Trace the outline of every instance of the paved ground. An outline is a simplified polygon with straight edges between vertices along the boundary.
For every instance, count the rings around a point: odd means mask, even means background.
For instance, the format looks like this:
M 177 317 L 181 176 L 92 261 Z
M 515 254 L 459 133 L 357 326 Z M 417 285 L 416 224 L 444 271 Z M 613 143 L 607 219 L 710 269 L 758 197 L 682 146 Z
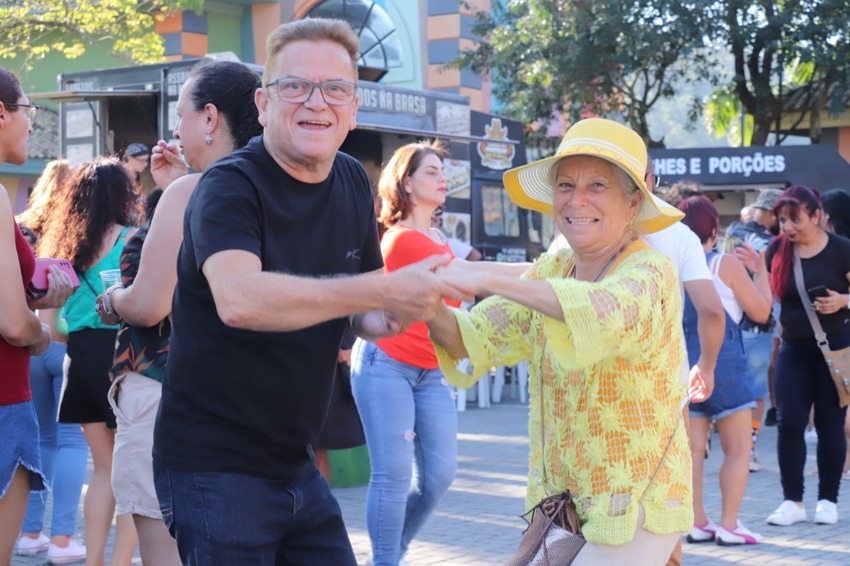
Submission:
M 411 566 L 421 566 L 441 564 L 479 566 L 503 564 L 516 546 L 524 525 L 519 516 L 522 512 L 527 464 L 528 439 L 526 431 L 527 406 L 507 399 L 502 403 L 482 410 L 470 404 L 467 411 L 459 414 L 459 471 L 457 479 L 435 514 L 410 549 L 407 559 Z M 775 452 L 775 428 L 766 428 L 759 442 L 759 452 L 763 465 L 762 472 L 752 474 L 740 517 L 750 528 L 765 535 L 763 543 L 753 547 L 720 547 L 713 544 L 693 545 L 685 544 L 685 564 L 704 565 L 753 564 L 850 566 L 850 506 L 841 505 L 845 518 L 834 526 L 817 525 L 807 522 L 784 528 L 765 525 L 764 518 L 782 501 Z M 365 487 L 334 489 L 343 510 L 353 546 L 359 561 L 364 561 L 369 551 L 364 509 Z M 715 434 L 714 443 L 715 451 L 708 460 L 706 474 L 706 503 L 711 516 L 718 520 L 720 501 L 717 478 L 720 464 L 719 441 Z M 807 467 L 805 503 L 811 517 L 815 506 L 817 479 L 812 473 L 815 467 L 813 449 L 811 444 Z M 18 566 L 46 565 L 45 554 L 33 558 L 14 557 L 12 564 Z M 841 487 L 850 488 L 849 481 Z

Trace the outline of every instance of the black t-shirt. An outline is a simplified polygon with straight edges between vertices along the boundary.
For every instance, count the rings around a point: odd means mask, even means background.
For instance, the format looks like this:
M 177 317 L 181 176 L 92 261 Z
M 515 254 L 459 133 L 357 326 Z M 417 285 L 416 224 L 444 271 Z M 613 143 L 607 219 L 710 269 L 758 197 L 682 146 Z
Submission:
M 178 259 L 178 281 L 173 302 L 173 326 L 167 372 L 154 437 L 154 458 L 165 466 L 180 471 L 233 471 L 280 480 L 296 479 L 310 464 L 309 444 L 315 439 L 325 418 L 339 348 L 347 320 L 336 319 L 294 332 L 257 332 L 228 327 L 219 319 L 209 285 L 201 269 L 207 258 L 222 250 L 245 250 L 260 257 L 264 271 L 312 277 L 369 272 L 382 267 L 372 193 L 363 166 L 346 154 L 338 153 L 329 177 L 321 183 L 309 184 L 294 179 L 277 165 L 258 136 L 242 149 L 217 162 L 202 177 L 189 202 L 184 221 L 184 239 Z
M 829 232 L 827 245 L 821 252 L 810 258 L 801 258 L 804 283 L 807 289 L 822 285 L 841 294 L 848 294 L 848 281 L 845 274 L 850 273 L 850 239 Z M 785 293 L 780 299 L 781 308 L 780 319 L 783 338 L 789 340 L 813 338 L 814 334 L 798 292 L 794 275 L 791 271 Z M 828 336 L 850 331 L 850 310 L 840 309 L 835 313 L 827 315 L 816 313 L 824 331 Z M 766 256 L 767 265 L 769 270 L 779 239 L 769 246 Z

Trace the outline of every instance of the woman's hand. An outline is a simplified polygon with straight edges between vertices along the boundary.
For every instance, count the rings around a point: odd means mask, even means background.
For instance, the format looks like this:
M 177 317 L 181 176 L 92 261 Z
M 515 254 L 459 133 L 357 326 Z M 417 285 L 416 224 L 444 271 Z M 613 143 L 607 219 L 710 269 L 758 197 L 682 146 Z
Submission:
M 454 289 L 460 294 L 472 297 L 486 294 L 484 290 L 487 278 L 487 272 L 484 264 L 471 262 L 458 258 L 454 258 L 447 266 L 438 268 L 435 273 L 440 277 L 445 284 Z
M 830 289 L 826 289 L 830 296 L 816 298 L 813 303 L 813 307 L 816 312 L 820 314 L 832 314 L 844 308 L 848 308 L 850 304 L 850 295 L 844 295 Z
M 96 299 L 95 310 L 100 317 L 102 323 L 108 325 L 115 325 L 120 323 L 121 319 L 106 312 L 104 304 L 104 294 L 100 294 Z
M 158 186 L 165 189 L 176 179 L 188 174 L 188 165 L 181 153 L 179 147 L 175 144 L 166 143 L 164 140 L 160 140 L 152 149 L 151 158 L 151 174 Z
M 47 351 L 51 342 L 51 331 L 49 325 L 42 323 L 41 326 L 42 333 L 37 342 L 28 347 L 29 354 L 32 356 L 38 356 Z
M 766 270 L 765 257 L 765 252 L 758 252 L 748 244 L 744 243 L 742 245 L 734 249 L 732 253 L 746 268 L 752 275 Z
M 50 265 L 48 269 L 47 280 L 48 278 L 48 291 L 44 296 L 37 299 L 28 300 L 28 307 L 33 310 L 61 308 L 74 291 L 70 276 L 54 265 Z

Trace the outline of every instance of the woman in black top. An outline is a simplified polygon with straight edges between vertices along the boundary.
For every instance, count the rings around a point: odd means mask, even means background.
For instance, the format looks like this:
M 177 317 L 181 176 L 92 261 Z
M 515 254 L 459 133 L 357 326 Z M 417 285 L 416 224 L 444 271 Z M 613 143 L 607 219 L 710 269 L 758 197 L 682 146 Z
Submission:
M 840 408 L 836 388 L 816 341 L 796 284 L 794 274 L 794 251 L 799 252 L 807 295 L 832 348 L 837 349 L 850 345 L 850 318 L 848 286 L 850 279 L 850 240 L 822 229 L 823 211 L 818 191 L 802 186 L 794 186 L 786 190 L 773 207 L 782 233 L 769 246 L 766 259 L 771 275 L 771 288 L 781 307 L 780 323 L 782 340 L 776 365 L 775 384 L 777 404 L 778 454 L 784 501 L 766 520 L 771 524 L 785 526 L 808 519 L 803 503 L 803 470 L 806 458 L 806 447 L 803 435 L 810 408 L 814 403 L 814 422 L 818 435 L 817 458 L 819 480 L 818 501 L 814 516 L 815 523 L 832 524 L 837 522 L 837 497 L 846 450 L 843 430 L 846 408 Z

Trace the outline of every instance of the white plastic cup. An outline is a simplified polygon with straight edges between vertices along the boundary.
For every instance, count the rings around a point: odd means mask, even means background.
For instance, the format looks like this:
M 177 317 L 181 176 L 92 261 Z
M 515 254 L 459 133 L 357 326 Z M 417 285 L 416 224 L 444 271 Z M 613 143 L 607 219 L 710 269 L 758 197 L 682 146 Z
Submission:
M 110 287 L 114 285 L 122 285 L 121 274 L 120 269 L 110 269 L 108 270 L 104 270 L 99 273 L 101 278 L 103 289 L 104 291 Z

